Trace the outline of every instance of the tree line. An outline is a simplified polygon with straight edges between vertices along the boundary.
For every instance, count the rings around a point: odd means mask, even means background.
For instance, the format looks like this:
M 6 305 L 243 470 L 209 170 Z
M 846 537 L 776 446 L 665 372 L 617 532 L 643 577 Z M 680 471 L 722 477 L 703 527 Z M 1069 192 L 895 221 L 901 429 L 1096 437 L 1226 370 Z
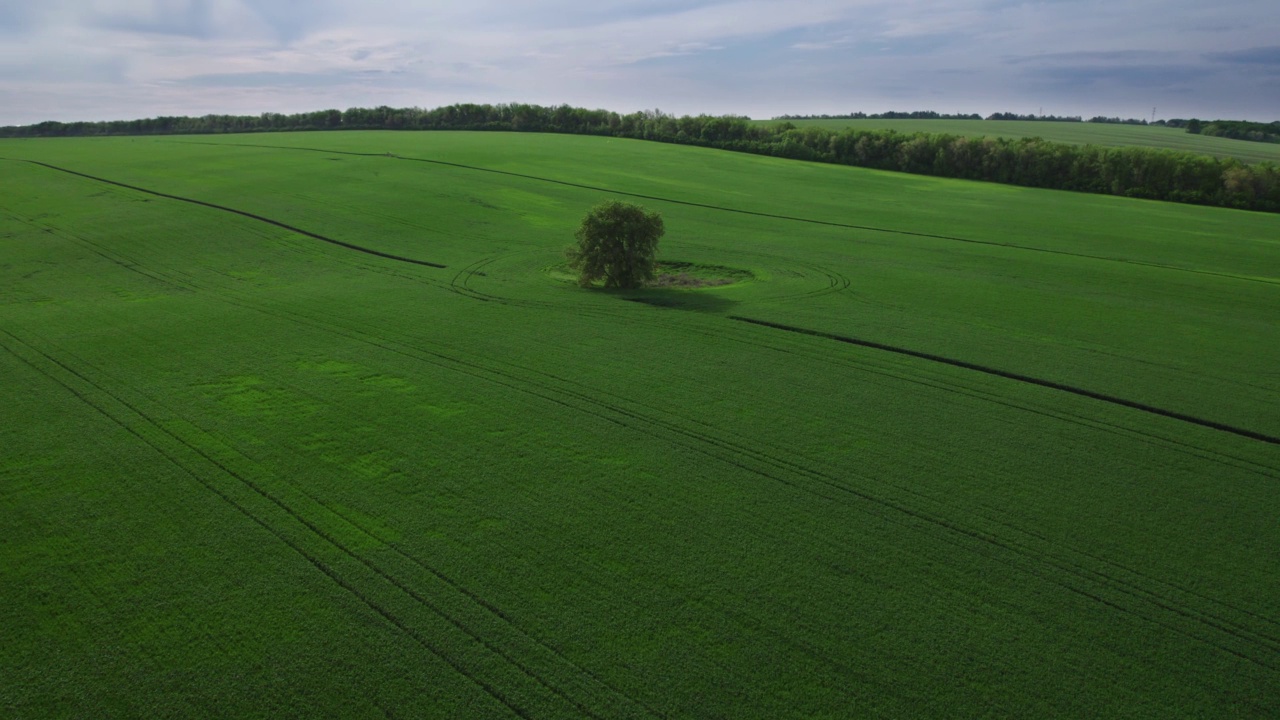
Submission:
M 890 130 L 798 127 L 789 122 L 766 124 L 735 116 L 675 116 L 655 110 L 626 114 L 567 106 L 457 104 L 433 109 L 376 107 L 291 114 L 266 113 L 255 116 L 208 115 L 200 117 L 163 117 L 127 121 L 52 123 L 0 128 L 0 137 L 32 137 L 252 132 L 359 129 L 513 131 L 599 135 L 692 145 L 794 159 L 980 181 L 1274 212 L 1280 212 L 1280 167 L 1272 163 L 1244 164 L 1238 160 L 1156 148 L 1079 146 L 1032 138 L 966 137 L 943 133 L 901 133 Z
M 998 112 L 990 115 L 985 118 L 986 120 L 1009 121 L 1035 121 L 1058 122 L 1082 122 L 1081 116 L 1059 116 L 1051 115 L 1019 114 L 1008 112 Z
M 1217 120 L 1206 123 L 1197 123 L 1198 133 L 1204 135 L 1259 142 L 1280 143 L 1280 122 L 1264 123 L 1244 121 L 1234 121 Z
M 888 111 L 890 112 L 868 114 L 864 112 L 856 112 L 845 114 L 827 115 L 783 115 L 773 118 L 777 120 L 838 120 L 861 119 L 929 119 L 956 120 L 981 120 L 982 116 L 978 114 L 943 114 L 933 111 Z

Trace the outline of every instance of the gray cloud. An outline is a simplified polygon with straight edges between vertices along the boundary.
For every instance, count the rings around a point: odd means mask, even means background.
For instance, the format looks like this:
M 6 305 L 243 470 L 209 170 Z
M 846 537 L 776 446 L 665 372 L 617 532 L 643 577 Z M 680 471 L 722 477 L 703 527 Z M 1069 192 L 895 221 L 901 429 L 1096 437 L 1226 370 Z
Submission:
M 1177 53 L 1169 51 L 1135 50 L 1115 50 L 1111 51 L 1071 52 L 1043 53 L 1024 56 L 1006 57 L 1003 62 L 1014 65 L 1025 64 L 1097 63 L 1104 63 L 1108 64 L 1149 62 L 1176 57 Z
M 7 36 L 19 36 L 28 31 L 34 23 L 35 17 L 32 4 L 17 2 L 10 3 L 0 3 L 0 37 Z
M 1038 68 L 1027 74 L 1033 79 L 1055 84 L 1061 87 L 1082 88 L 1104 83 L 1111 83 L 1120 87 L 1149 90 L 1153 88 L 1190 89 L 1195 81 L 1203 78 L 1212 73 L 1207 69 L 1199 66 L 1181 65 L 1130 65 L 1092 66 L 1069 65 Z
M 374 88 L 392 88 L 403 84 L 406 73 L 402 71 L 385 72 L 379 71 L 309 73 L 277 73 L 269 72 L 203 75 L 162 83 L 163 87 L 191 89 L 245 89 L 290 91 L 332 88 L 359 88 L 366 92 Z M 447 90 L 469 92 L 488 89 L 485 85 L 458 80 L 436 79 L 431 82 L 432 89 L 436 91 Z
M 1205 57 L 1214 62 L 1233 64 L 1274 66 L 1280 69 L 1280 46 L 1270 46 L 1268 47 L 1256 47 L 1244 50 L 1221 52 L 1206 53 Z
M 982 113 L 1043 107 L 1057 114 L 1145 116 L 1155 104 L 1173 116 L 1280 118 L 1273 68 L 1280 67 L 1280 21 L 1269 0 L 1225 0 L 1210 7 L 1190 0 L 1076 0 L 1056 2 L 1017 0 L 706 0 L 545 0 L 523 3 L 495 0 L 448 3 L 395 0 L 51 0 L 21 3 L 0 1 L 0 124 L 178 113 L 300 111 L 325 106 L 521 101 L 630 110 L 658 107 L 674 112 L 772 114 L 913 108 Z M 1223 23 L 1235 17 L 1256 18 L 1251 23 Z
M 314 73 L 255 72 L 251 73 L 219 74 L 200 75 L 164 83 L 170 86 L 182 86 L 194 88 L 316 88 L 357 83 L 380 83 L 395 82 L 401 73 L 363 72 L 342 72 L 322 74 Z

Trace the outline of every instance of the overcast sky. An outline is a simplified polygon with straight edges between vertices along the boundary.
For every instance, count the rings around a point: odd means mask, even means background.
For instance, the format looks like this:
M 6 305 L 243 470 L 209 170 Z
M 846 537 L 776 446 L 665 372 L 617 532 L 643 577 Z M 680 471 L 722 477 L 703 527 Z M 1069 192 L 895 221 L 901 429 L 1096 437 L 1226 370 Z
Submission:
M 0 125 L 55 120 L 95 120 L 215 113 L 250 114 L 383 105 L 431 107 L 458 102 L 567 104 L 625 112 L 655 108 L 679 114 L 743 114 L 761 118 L 784 114 L 930 109 L 945 112 L 1015 112 L 1089 116 L 1176 117 L 1280 119 L 1280 4 L 1275 0 L 935 0 L 685 0 L 549 0 L 536 2 L 367 0 L 0 0 Z

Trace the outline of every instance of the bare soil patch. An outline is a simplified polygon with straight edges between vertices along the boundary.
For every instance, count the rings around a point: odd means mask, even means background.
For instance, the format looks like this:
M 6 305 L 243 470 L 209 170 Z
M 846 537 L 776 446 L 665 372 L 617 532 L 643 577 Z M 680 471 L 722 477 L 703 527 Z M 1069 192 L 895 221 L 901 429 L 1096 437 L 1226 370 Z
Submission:
M 698 288 L 728 285 L 751 279 L 753 276 L 749 271 L 717 265 L 709 265 L 676 261 L 661 261 L 656 263 L 655 279 L 646 285 L 652 288 Z

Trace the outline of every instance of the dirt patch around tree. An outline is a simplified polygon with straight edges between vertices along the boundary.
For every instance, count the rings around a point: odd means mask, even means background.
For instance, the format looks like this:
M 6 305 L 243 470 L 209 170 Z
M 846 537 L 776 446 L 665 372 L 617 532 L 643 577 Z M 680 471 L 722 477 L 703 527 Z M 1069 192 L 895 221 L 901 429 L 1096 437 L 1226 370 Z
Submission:
M 749 271 L 725 266 L 701 264 L 677 261 L 660 261 L 655 264 L 655 278 L 645 286 L 655 288 L 687 288 L 691 289 L 729 285 L 747 281 L 755 277 Z

